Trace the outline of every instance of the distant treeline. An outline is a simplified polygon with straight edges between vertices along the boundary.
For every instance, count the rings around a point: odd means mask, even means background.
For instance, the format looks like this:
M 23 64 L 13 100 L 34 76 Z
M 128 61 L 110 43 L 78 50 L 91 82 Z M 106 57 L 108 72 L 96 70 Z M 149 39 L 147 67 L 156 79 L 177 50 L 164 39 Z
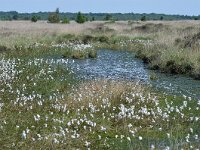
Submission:
M 83 13 L 84 16 L 88 18 L 87 19 L 92 21 L 95 20 L 112 20 L 141 20 L 141 18 L 145 16 L 145 20 L 200 20 L 200 15 L 198 16 L 177 15 L 156 14 L 154 13 L 146 14 L 147 13 L 142 14 L 136 13 Z M 48 20 L 49 13 L 51 13 L 52 12 L 47 12 L 29 13 L 19 13 L 15 11 L 3 12 L 1 10 L 0 15 L 0 20 L 32 20 L 30 19 L 34 16 L 37 16 L 39 20 Z M 60 14 L 59 14 L 61 19 L 66 18 L 67 18 L 70 20 L 75 20 L 77 15 L 77 13 L 73 13 L 65 12 L 67 13 L 60 12 Z

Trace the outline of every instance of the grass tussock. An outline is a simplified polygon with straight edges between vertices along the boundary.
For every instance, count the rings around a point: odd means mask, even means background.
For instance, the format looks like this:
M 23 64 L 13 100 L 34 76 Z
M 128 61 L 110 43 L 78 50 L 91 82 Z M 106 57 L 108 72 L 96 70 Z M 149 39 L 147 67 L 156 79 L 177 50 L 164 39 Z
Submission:
M 96 50 L 89 48 L 85 50 L 72 50 L 70 49 L 66 50 L 62 56 L 65 58 L 81 59 L 94 58 L 98 57 L 97 56 L 97 54 Z
M 135 30 L 141 32 L 148 33 L 152 33 L 159 32 L 164 30 L 168 31 L 166 30 L 169 30 L 168 26 L 161 23 L 156 24 L 152 23 L 146 23 L 146 24 L 139 26 L 134 27 L 132 30 Z
M 140 43 L 139 47 L 134 49 L 136 52 L 136 57 L 141 58 L 144 62 L 148 64 L 151 69 L 158 69 L 164 72 L 175 74 L 186 74 L 191 76 L 195 78 L 195 79 L 199 79 L 200 75 L 199 68 L 198 62 L 199 64 L 199 53 L 200 55 L 199 46 L 199 29 L 197 26 L 189 27 L 191 26 L 185 27 L 180 26 L 175 27 L 172 25 L 167 24 L 167 27 L 163 26 L 163 28 L 159 28 L 159 31 L 151 31 L 152 33 L 147 36 L 152 36 L 152 42 L 146 44 Z M 141 26 L 139 26 L 139 29 L 137 28 L 134 30 L 144 30 L 146 34 L 147 33 L 149 32 L 145 30 L 150 30 L 154 30 L 153 26 L 160 25 L 158 24 L 152 25 L 146 24 L 145 25 Z M 166 31 L 168 30 L 172 31 L 170 32 Z M 146 28 L 142 28 L 143 26 Z
M 135 82 L 119 81 L 113 81 L 103 80 L 87 82 L 74 86 L 67 91 L 58 84 L 54 85 L 54 79 L 48 79 L 47 91 L 39 89 L 39 83 L 42 87 L 46 79 L 54 76 L 50 73 L 44 75 L 45 79 L 39 80 L 39 78 L 35 78 L 36 86 L 30 86 L 26 83 L 27 74 L 25 79 L 20 78 L 20 83 L 23 84 L 22 89 L 17 86 L 17 82 L 11 83 L 12 90 L 5 90 L 2 99 L 1 110 L 1 134 L 0 141 L 2 148 L 36 149 L 40 148 L 49 149 L 61 149 L 65 148 L 70 149 L 80 148 L 83 149 L 87 148 L 96 149 L 108 149 L 112 148 L 119 149 L 150 149 L 152 146 L 158 149 L 169 148 L 175 149 L 192 147 L 197 148 L 199 141 L 198 135 L 200 134 L 198 129 L 199 117 L 198 111 L 199 107 L 198 101 L 185 97 L 171 97 L 161 94 L 155 94 L 143 86 Z M 5 84 L 1 84 L 4 89 L 7 88 Z M 33 77 L 29 71 L 28 76 Z M 35 74 L 40 73 L 35 70 Z M 12 91 L 12 97 L 9 96 Z M 53 81 L 53 86 L 50 85 Z M 194 107 L 195 105 L 195 109 L 190 109 Z

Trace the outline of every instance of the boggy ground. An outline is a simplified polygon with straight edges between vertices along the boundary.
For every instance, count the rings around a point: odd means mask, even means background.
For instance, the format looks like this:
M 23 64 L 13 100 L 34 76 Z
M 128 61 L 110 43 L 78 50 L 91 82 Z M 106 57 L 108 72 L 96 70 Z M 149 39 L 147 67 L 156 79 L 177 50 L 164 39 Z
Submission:
M 1 39 L 0 44 L 0 51 L 5 51 L 5 46 L 8 48 L 16 48 L 16 46 L 29 46 L 34 43 L 40 42 L 38 43 L 48 44 L 56 41 L 57 43 L 61 44 L 65 43 L 71 38 L 73 42 L 80 39 L 81 39 L 80 35 L 86 35 L 86 37 L 82 37 L 83 43 L 88 43 L 101 42 L 100 47 L 105 47 L 115 49 L 127 49 L 136 51 L 136 56 L 144 60 L 145 63 L 148 63 L 151 69 L 158 69 L 164 72 L 175 74 L 187 74 L 196 79 L 200 79 L 200 68 L 199 64 L 200 58 L 199 46 L 200 42 L 200 34 L 199 21 L 151 21 L 145 22 L 133 21 L 123 22 L 125 21 L 111 22 L 88 22 L 82 25 L 72 22 L 68 25 L 58 24 L 50 24 L 43 22 L 32 23 L 27 21 L 15 21 L 7 22 L 0 22 L 0 35 Z M 98 40 L 93 37 L 105 37 L 99 40 Z M 91 57 L 95 57 L 95 53 L 93 52 Z M 79 57 L 76 52 L 75 57 Z M 79 56 L 83 57 L 83 53 Z M 65 55 L 69 54 L 67 51 Z M 76 35 L 75 39 L 73 35 Z
M 103 80 L 85 81 L 77 81 L 76 76 L 70 69 L 67 58 L 83 59 L 88 58 L 95 58 L 95 49 L 101 47 L 132 50 L 153 68 L 173 73 L 187 73 L 198 77 L 199 45 L 199 27 L 200 22 L 196 21 L 162 22 L 118 22 L 114 23 L 110 22 L 89 22 L 83 25 L 79 25 L 73 22 L 69 25 L 53 24 L 48 24 L 44 22 L 40 22 L 34 23 L 21 21 L 17 22 L 0 22 L 0 43 L 1 47 L 0 60 L 0 149 L 198 149 L 200 146 L 200 142 L 199 138 L 200 134 L 199 126 L 200 120 L 200 101 L 184 96 L 172 96 L 161 93 L 154 92 L 151 88 L 136 82 Z M 191 65 L 189 68 L 187 62 Z M 186 63 L 186 67 L 182 65 Z M 181 71 L 185 69 L 188 71 Z

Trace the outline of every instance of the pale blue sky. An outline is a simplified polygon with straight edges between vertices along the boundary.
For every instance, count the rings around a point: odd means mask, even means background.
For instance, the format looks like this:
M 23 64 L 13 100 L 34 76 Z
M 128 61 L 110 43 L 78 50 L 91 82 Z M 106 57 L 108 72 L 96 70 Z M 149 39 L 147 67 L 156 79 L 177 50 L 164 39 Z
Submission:
M 123 13 L 127 12 L 142 13 L 161 13 L 170 14 L 193 15 L 200 15 L 200 0 L 0 0 L 0 11 L 8 11 L 15 10 L 19 12 L 29 12 L 48 11 L 52 11 L 59 7 L 61 12 L 79 12 L 77 11 L 86 12 L 108 12 L 110 13 L 115 12 L 119 12 Z

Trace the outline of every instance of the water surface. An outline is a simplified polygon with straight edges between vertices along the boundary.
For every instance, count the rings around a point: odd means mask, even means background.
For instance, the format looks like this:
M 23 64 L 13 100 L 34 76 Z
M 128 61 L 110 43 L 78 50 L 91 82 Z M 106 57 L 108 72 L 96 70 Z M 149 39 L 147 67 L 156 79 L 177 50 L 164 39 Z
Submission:
M 77 60 L 79 59 L 70 60 L 72 63 L 71 64 L 72 68 L 77 75 L 81 79 L 111 79 L 116 80 L 120 79 L 125 80 L 135 80 L 143 82 L 151 85 L 157 89 L 169 93 L 179 95 L 186 95 L 191 97 L 200 99 L 200 81 L 194 80 L 192 78 L 179 75 L 172 75 L 161 73 L 147 69 L 141 60 L 134 58 L 134 53 L 126 51 L 103 50 L 97 50 L 97 59 L 93 59 Z M 156 80 L 150 80 L 149 78 L 152 73 L 155 73 L 158 79 Z

